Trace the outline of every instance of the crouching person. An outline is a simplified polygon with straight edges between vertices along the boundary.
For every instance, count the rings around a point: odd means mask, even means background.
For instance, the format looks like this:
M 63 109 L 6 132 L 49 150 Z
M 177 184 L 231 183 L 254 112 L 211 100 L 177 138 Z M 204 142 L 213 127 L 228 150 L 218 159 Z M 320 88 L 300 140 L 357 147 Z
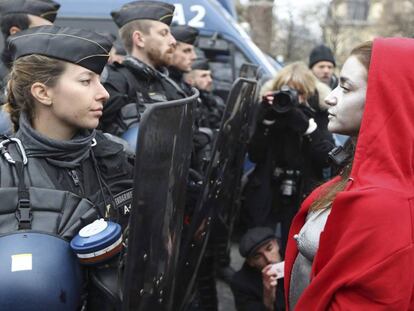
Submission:
M 283 280 L 281 277 L 283 267 L 279 267 L 274 264 L 281 262 L 278 242 L 272 230 L 266 227 L 255 227 L 247 231 L 242 238 L 239 245 L 240 255 L 246 259 L 241 269 L 234 274 L 231 283 L 231 287 L 235 300 L 237 311 L 278 311 L 285 310 L 283 296 Z

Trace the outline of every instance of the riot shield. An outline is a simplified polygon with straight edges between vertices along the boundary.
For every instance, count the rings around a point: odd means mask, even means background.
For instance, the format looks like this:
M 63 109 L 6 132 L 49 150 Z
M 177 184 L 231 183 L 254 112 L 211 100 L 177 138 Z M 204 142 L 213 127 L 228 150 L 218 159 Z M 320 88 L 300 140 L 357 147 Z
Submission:
M 212 224 L 215 217 L 219 218 L 225 225 L 229 236 L 230 235 L 236 210 L 235 199 L 238 195 L 241 176 L 249 131 L 248 126 L 249 114 L 253 105 L 256 86 L 256 81 L 243 78 L 239 78 L 233 85 L 229 96 L 219 132 L 213 148 L 212 159 L 208 167 L 203 187 L 202 196 L 191 218 L 188 230 L 183 238 L 177 276 L 177 284 L 174 302 L 174 310 L 188 310 L 194 295 L 194 288 L 197 272 L 204 253 Z
M 263 73 L 264 73 L 262 68 L 254 64 L 250 63 L 243 63 L 240 69 L 239 77 L 249 79 L 253 79 L 259 82 L 255 90 L 254 99 L 258 99 L 262 82 L 263 82 Z M 255 130 L 257 117 L 259 112 L 259 100 L 255 100 L 253 104 L 253 107 L 250 112 L 248 122 L 249 126 L 249 139 L 253 136 Z
M 240 69 L 239 77 L 241 78 L 252 79 L 257 79 L 260 74 L 260 67 L 254 64 L 250 63 L 243 63 Z
M 192 143 L 193 127 L 192 111 L 198 97 L 198 91 L 194 90 L 194 95 L 185 99 L 149 105 L 142 117 L 138 136 L 135 171 L 133 201 L 129 224 L 127 256 L 123 284 L 123 311 L 150 310 L 172 310 L 172 295 L 175 284 L 174 279 L 180 244 L 184 210 L 186 182 L 190 161 Z

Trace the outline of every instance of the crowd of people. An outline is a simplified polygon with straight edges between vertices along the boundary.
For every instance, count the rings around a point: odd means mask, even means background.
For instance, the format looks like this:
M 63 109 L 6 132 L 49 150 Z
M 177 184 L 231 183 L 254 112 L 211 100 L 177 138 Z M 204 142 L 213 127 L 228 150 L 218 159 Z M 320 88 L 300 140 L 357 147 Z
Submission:
M 244 262 L 239 272 L 232 270 L 228 251 L 218 229 L 214 225 L 199 268 L 191 310 L 219 310 L 215 282 L 217 275 L 222 275 L 231 287 L 237 310 L 414 310 L 413 181 L 414 117 L 409 98 L 414 91 L 411 58 L 414 52 L 414 40 L 405 38 L 384 38 L 364 43 L 354 48 L 337 76 L 335 59 L 331 50 L 325 45 L 316 46 L 309 54 L 309 61 L 288 64 L 262 86 L 257 101 L 257 116 L 247 147 L 247 155 L 255 167 L 248 173 L 239 220 L 243 232 L 237 242 Z M 1 60 L 2 89 L 0 159 L 0 245 L 5 236 L 15 238 L 12 244 L 20 245 L 20 233 L 36 241 L 39 232 L 44 234 L 42 242 L 49 247 L 48 261 L 60 262 L 62 240 L 67 251 L 75 237 L 86 237 L 88 232 L 114 228 L 117 233 L 115 244 L 105 245 L 123 255 L 110 257 L 103 265 L 84 265 L 77 280 L 60 289 L 69 293 L 70 307 L 61 294 L 49 294 L 48 310 L 119 310 L 122 300 L 121 285 L 127 254 L 122 254 L 121 245 L 128 245 L 128 226 L 133 196 L 135 155 L 125 139 L 129 132 L 139 129 L 142 116 L 152 104 L 184 99 L 199 94 L 194 110 L 193 134 L 184 218 L 191 219 L 202 196 L 199 186 L 204 180 L 217 134 L 225 117 L 226 101 L 213 93 L 213 77 L 208 58 L 197 48 L 198 30 L 189 25 L 173 25 L 174 5 L 154 0 L 129 2 L 110 14 L 119 29 L 119 38 L 86 30 L 52 25 L 61 6 L 53 0 L 0 0 L 1 31 L 5 40 Z M 0 284 L 19 289 L 15 271 L 28 271 L 27 264 L 15 263 L 19 249 L 10 255 L 7 247 L 0 254 L 0 258 L 11 257 L 12 274 L 0 273 Z M 0 302 L 9 310 L 28 310 L 45 298 L 35 293 L 26 300 L 0 294 Z M 78 277 L 75 262 L 73 270 L 62 277 L 73 280 Z M 45 274 L 54 275 L 60 266 L 51 264 Z M 84 261 L 92 259 L 83 254 L 79 258 Z M 77 289 L 68 288 L 78 281 Z

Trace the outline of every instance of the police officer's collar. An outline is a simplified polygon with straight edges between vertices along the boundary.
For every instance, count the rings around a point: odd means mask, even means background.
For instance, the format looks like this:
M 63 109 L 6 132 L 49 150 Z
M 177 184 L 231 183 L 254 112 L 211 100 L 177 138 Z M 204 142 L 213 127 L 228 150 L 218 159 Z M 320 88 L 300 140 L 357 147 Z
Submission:
M 134 20 L 153 20 L 161 22 L 169 25 L 171 24 L 174 12 L 174 5 L 169 4 L 164 2 L 156 1 L 144 1 L 134 1 L 123 5 L 119 11 L 112 11 L 111 15 L 114 21 L 117 25 L 120 28 L 126 24 Z
M 51 0 L 2 0 L 0 3 L 0 15 L 3 16 L 10 14 L 29 14 L 41 17 L 53 23 L 55 20 L 58 11 L 61 5 Z
M 149 79 L 153 79 L 157 78 L 158 74 L 159 74 L 156 69 L 155 69 L 143 62 L 138 59 L 131 56 L 127 56 L 123 62 L 122 65 L 126 67 L 132 71 L 133 73 L 143 78 Z M 163 70 L 163 68 L 160 69 Z
M 175 67 L 169 65 L 168 70 L 169 77 L 176 81 L 181 81 L 183 78 L 184 73 L 180 70 Z
M 7 43 L 14 60 L 27 55 L 36 54 L 58 59 L 76 64 L 86 68 L 96 73 L 100 74 L 107 62 L 112 44 L 107 37 L 98 34 L 91 31 L 66 27 L 50 26 L 41 26 L 27 29 L 9 37 Z
M 200 93 L 200 97 L 206 97 L 204 98 L 212 99 L 212 92 L 204 90 L 202 90 L 198 89 L 199 93 Z

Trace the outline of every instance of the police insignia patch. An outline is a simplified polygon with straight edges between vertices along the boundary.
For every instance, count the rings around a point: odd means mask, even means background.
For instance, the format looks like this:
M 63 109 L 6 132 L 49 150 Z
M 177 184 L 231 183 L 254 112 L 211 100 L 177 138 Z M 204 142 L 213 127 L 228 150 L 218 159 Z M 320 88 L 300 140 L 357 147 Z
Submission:
M 122 192 L 121 192 L 114 196 L 114 200 L 116 207 L 117 210 L 123 215 L 127 215 L 130 213 L 131 205 L 132 201 L 133 191 L 132 189 L 129 189 Z

